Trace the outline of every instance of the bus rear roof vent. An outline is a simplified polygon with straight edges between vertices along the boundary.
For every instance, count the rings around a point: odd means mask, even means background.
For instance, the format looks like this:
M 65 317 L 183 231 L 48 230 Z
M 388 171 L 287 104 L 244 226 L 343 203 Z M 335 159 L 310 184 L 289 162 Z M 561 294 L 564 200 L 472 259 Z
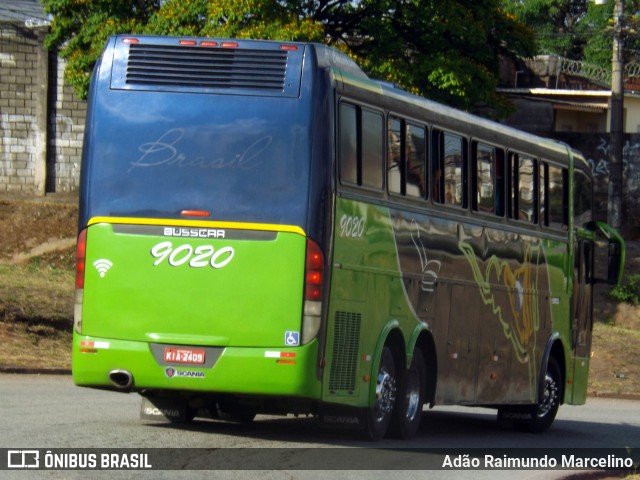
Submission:
M 193 46 L 185 44 L 174 45 L 141 42 L 117 47 L 128 49 L 125 62 L 115 62 L 111 88 L 138 90 L 193 91 L 204 92 L 214 90 L 218 93 L 225 93 L 297 96 L 299 89 L 300 66 L 302 53 L 278 48 L 208 48 L 197 45 Z

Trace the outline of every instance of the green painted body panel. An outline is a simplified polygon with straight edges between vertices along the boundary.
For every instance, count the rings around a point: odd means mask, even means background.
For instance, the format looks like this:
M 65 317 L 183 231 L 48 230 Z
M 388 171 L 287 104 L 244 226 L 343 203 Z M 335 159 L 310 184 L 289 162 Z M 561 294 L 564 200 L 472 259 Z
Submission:
M 395 209 L 343 197 L 337 199 L 331 296 L 328 315 L 326 366 L 323 379 L 323 400 L 357 406 L 371 405 L 374 385 L 372 381 L 382 347 L 393 332 L 399 332 L 407 363 L 420 334 L 430 336 L 436 348 L 438 378 L 436 402 L 483 405 L 536 403 L 543 361 L 548 343 L 554 338 L 562 344 L 568 373 L 564 400 L 568 403 L 582 403 L 585 395 L 588 366 L 575 373 L 571 323 L 572 259 L 568 241 L 557 241 L 449 219 L 441 216 Z
M 314 341 L 307 345 L 282 350 L 291 353 L 295 353 L 295 362 L 279 363 L 278 359 L 266 356 L 264 348 L 226 347 L 213 367 L 209 368 L 202 368 L 194 366 L 174 366 L 170 367 L 159 365 L 151 353 L 148 342 L 120 340 L 86 336 L 75 334 L 73 344 L 73 379 L 76 384 L 86 386 L 111 386 L 107 377 L 108 372 L 121 369 L 130 371 L 134 380 L 133 388 L 181 390 L 192 392 L 245 394 L 249 395 L 288 396 L 304 398 L 317 398 L 320 393 L 319 383 L 313 373 L 318 353 L 318 344 Z M 82 353 L 82 342 L 92 342 L 100 346 L 91 353 Z M 190 376 L 181 376 L 174 372 L 186 372 Z M 169 367 L 173 369 L 173 376 L 169 377 Z
M 300 331 L 304 276 L 305 238 L 297 234 L 281 232 L 274 234 L 275 239 L 257 240 L 205 239 L 155 236 L 151 234 L 117 233 L 112 225 L 106 223 L 89 226 L 87 241 L 87 264 L 84 296 L 83 333 L 92 336 L 128 340 L 216 346 L 268 347 L 283 346 L 285 331 Z M 212 268 L 209 247 L 213 247 L 213 255 L 225 248 L 233 248 L 232 259 L 227 249 L 218 259 L 219 264 L 229 263 L 219 268 Z M 158 244 L 171 244 L 171 255 L 164 259 L 150 254 Z M 99 270 L 90 266 L 99 259 L 108 259 L 113 265 L 101 278 Z M 203 247 L 204 257 L 200 260 L 196 259 L 198 247 Z M 175 267 L 170 264 L 172 252 L 177 252 L 174 258 Z M 166 253 L 169 247 L 158 250 Z
M 375 382 L 375 373 L 380 352 L 376 348 L 384 346 L 385 325 L 392 324 L 400 329 L 409 337 L 418 321 L 405 297 L 396 252 L 394 236 L 388 209 L 370 204 L 339 199 L 337 203 L 331 295 L 328 317 L 327 365 L 324 370 L 323 389 L 323 400 L 331 402 L 363 407 L 371 404 Z
M 109 386 L 108 371 L 125 370 L 132 372 L 135 388 L 239 393 L 318 398 L 320 386 L 316 373 L 318 354 L 317 340 L 305 345 L 287 345 L 287 332 L 301 332 L 306 237 L 298 233 L 225 229 L 194 229 L 215 236 L 218 231 L 224 230 L 224 238 L 194 238 L 162 235 L 171 226 L 126 224 L 99 223 L 89 226 L 87 236 L 86 269 L 82 308 L 82 333 L 74 332 L 73 357 L 73 378 L 78 385 Z M 162 357 L 165 348 L 182 348 L 206 350 L 207 361 L 212 358 L 213 365 L 165 362 Z

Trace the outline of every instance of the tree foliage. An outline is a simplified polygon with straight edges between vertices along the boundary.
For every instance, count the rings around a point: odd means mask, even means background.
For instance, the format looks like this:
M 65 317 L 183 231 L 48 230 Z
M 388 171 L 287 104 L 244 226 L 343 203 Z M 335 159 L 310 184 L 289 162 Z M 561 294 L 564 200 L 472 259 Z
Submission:
M 530 56 L 535 53 L 533 31 L 501 6 L 500 0 L 166 0 L 42 0 L 46 11 L 54 16 L 47 46 L 60 48 L 60 55 L 67 60 L 66 77 L 81 98 L 86 97 L 90 73 L 109 35 L 119 33 L 273 39 L 327 43 L 348 53 L 372 76 L 397 83 L 409 90 L 463 109 L 481 111 L 491 115 L 503 115 L 508 107 L 495 93 L 501 56 Z
M 615 0 L 608 0 L 606 4 L 600 5 L 591 0 L 501 0 L 505 10 L 519 18 L 522 22 L 532 27 L 536 33 L 536 43 L 539 52 L 545 54 L 555 54 L 575 60 L 579 60 L 606 68 L 611 68 L 614 21 L 613 16 Z M 639 17 L 637 13 L 640 9 L 640 0 L 626 0 L 622 34 L 625 44 L 625 61 L 640 61 Z

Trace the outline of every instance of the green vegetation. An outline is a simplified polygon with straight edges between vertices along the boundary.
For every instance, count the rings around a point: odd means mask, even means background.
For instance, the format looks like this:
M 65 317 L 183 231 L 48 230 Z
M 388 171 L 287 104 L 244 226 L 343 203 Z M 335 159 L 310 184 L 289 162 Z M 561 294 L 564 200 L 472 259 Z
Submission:
M 372 76 L 400 84 L 406 89 L 453 106 L 492 116 L 504 116 L 510 108 L 508 102 L 496 93 L 500 69 L 500 57 L 532 56 L 535 52 L 533 30 L 502 8 L 500 0 L 477 0 L 473 2 L 458 0 L 333 0 L 165 0 L 138 0 L 134 2 L 123 0 L 42 0 L 46 12 L 54 15 L 46 46 L 59 48 L 61 56 L 67 60 L 65 76 L 81 99 L 86 97 L 91 72 L 109 36 L 119 33 L 271 39 L 327 43 L 348 53 Z
M 626 276 L 626 282 L 616 286 L 611 290 L 610 294 L 612 298 L 620 302 L 624 302 L 636 305 L 640 304 L 640 274 L 634 274 Z

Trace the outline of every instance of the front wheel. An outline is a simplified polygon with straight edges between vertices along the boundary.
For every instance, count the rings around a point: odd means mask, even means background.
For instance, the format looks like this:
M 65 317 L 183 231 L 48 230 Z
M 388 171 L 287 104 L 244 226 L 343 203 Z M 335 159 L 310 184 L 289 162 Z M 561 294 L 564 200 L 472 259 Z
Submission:
M 558 362 L 553 356 L 548 359 L 547 370 L 545 374 L 544 386 L 538 404 L 525 409 L 511 409 L 507 408 L 499 412 L 499 417 L 508 420 L 512 418 L 516 427 L 521 430 L 536 433 L 542 433 L 549 429 L 553 423 L 557 414 L 561 402 L 562 388 L 562 377 L 560 368 Z
M 562 380 L 561 371 L 558 363 L 553 356 L 548 359 L 547 371 L 545 375 L 544 389 L 538 404 L 535 408 L 535 414 L 526 426 L 528 430 L 534 433 L 540 433 L 545 431 L 551 426 L 555 419 L 561 402 Z
M 392 419 L 393 411 L 396 400 L 396 376 L 394 360 L 390 349 L 385 346 L 382 351 L 378 371 L 376 378 L 376 386 L 374 402 L 367 410 L 366 415 L 366 431 L 369 438 L 375 441 L 382 439 L 386 434 Z

